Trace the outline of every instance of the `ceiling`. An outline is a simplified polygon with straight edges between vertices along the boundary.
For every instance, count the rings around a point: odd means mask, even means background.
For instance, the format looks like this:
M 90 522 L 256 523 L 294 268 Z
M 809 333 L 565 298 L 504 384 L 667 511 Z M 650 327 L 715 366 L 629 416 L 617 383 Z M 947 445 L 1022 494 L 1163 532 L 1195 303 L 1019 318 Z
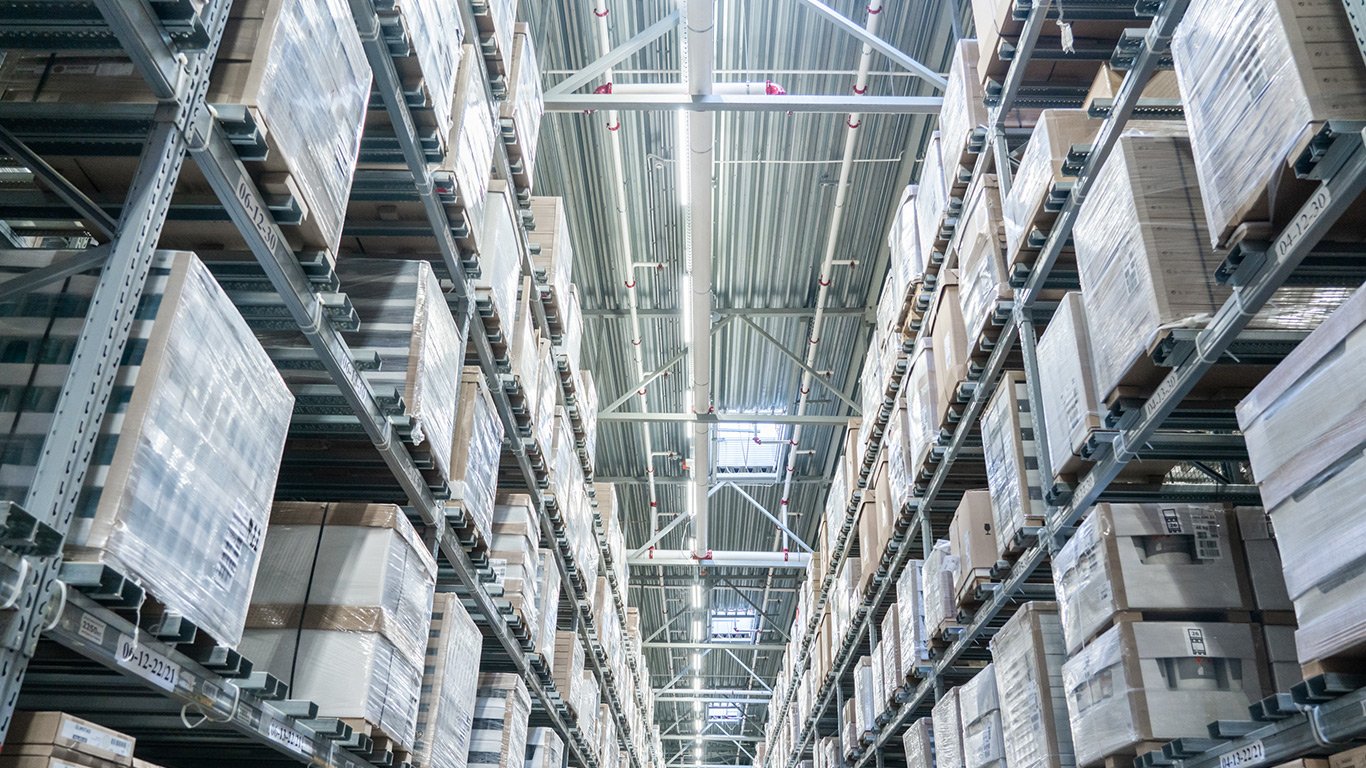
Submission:
M 716 113 L 713 291 L 716 308 L 814 309 L 847 130 L 845 114 Z M 584 366 L 593 371 L 601 403 L 609 403 L 636 386 L 611 156 L 606 113 L 547 113 L 541 130 L 534 192 L 566 198 L 575 257 L 573 277 L 584 309 Z M 852 310 L 827 317 L 815 366 L 857 401 L 858 376 L 871 333 L 871 315 L 887 265 L 886 231 L 902 186 L 918 177 L 918 156 L 933 118 L 914 115 L 864 115 L 835 259 L 858 262 L 835 270 L 826 309 Z M 620 114 L 632 258 L 665 266 L 637 272 L 644 370 L 651 371 L 680 351 L 685 331 L 679 310 L 686 219 L 676 194 L 677 114 L 661 111 Z M 793 95 L 845 95 L 854 83 L 861 44 L 797 0 L 719 0 L 716 10 L 717 82 L 775 81 Z M 786 354 L 742 322 L 732 322 L 713 334 L 713 396 L 717 411 L 795 410 L 801 370 Z M 644 442 L 639 423 L 601 421 L 598 428 L 597 475 L 616 479 L 628 548 L 640 547 L 652 535 Z M 521 13 L 531 26 L 547 88 L 598 57 L 591 1 L 523 4 Z M 745 568 L 709 569 L 711 609 L 756 605 L 775 620 L 763 623 L 763 642 L 782 643 L 792 626 L 800 572 Z M 937 71 L 946 71 L 955 14 L 964 16 L 962 4 L 924 0 L 885 0 L 877 35 Z M 792 529 L 813 545 L 844 429 L 824 425 L 804 427 L 790 509 Z M 711 548 L 715 550 L 777 549 L 777 528 L 734 489 L 721 489 L 711 498 Z M 689 606 L 690 568 L 632 568 L 630 603 L 641 611 L 642 632 L 647 638 Z M 737 653 L 765 682 L 759 682 L 725 651 L 713 651 L 704 658 L 705 688 L 765 690 L 782 666 L 781 652 Z M 670 32 L 616 67 L 615 83 L 680 83 L 679 37 Z M 617 46 L 676 9 L 674 0 L 607 0 L 611 46 Z M 929 85 L 875 53 L 867 93 L 885 96 L 938 95 Z M 662 525 L 683 511 L 687 486 L 667 479 L 687 477 L 679 460 L 660 458 L 655 463 Z M 810 316 L 749 315 L 790 350 L 804 356 Z M 651 411 L 685 412 L 683 368 L 649 386 L 647 398 Z M 691 650 L 653 649 L 646 652 L 655 688 L 661 688 L 687 666 Z M 684 763 L 748 764 L 754 744 L 708 741 L 703 759 Z M 692 704 L 670 702 L 656 707 L 662 730 L 671 735 L 694 733 Z M 649 427 L 654 451 L 684 451 L 687 425 L 654 423 Z M 850 414 L 842 402 L 816 386 L 807 412 L 825 415 Z M 761 735 L 767 707 L 750 706 L 742 730 L 712 726 L 705 732 Z M 779 510 L 780 485 L 744 488 L 771 512 Z M 867 17 L 865 2 L 838 0 L 831 7 L 861 25 Z M 688 620 L 678 620 L 654 640 L 687 640 Z M 684 549 L 687 526 L 679 526 L 659 546 Z M 666 757 L 693 749 L 688 741 L 664 741 Z M 634 398 L 619 410 L 639 410 Z

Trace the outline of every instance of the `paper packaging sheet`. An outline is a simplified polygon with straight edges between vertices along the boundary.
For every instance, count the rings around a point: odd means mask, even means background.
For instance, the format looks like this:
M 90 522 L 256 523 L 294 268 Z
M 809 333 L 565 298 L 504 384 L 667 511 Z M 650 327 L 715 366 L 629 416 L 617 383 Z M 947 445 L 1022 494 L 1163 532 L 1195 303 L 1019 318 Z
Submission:
M 1278 182 L 1291 178 L 1287 166 L 1318 124 L 1326 120 L 1366 121 L 1366 78 L 1354 32 L 1342 7 L 1327 0 L 1238 0 L 1194 3 L 1173 35 L 1171 48 L 1190 131 L 1209 234 L 1205 244 L 1219 245 L 1241 221 L 1287 221 L 1313 187 L 1301 184 L 1297 190 Z M 1268 216 L 1267 189 L 1275 196 L 1275 210 Z
M 452 467 L 452 497 L 471 518 L 474 526 L 486 543 L 492 540 L 493 509 L 503 437 L 503 424 L 498 418 L 482 371 L 476 367 L 465 367 L 460 380 L 457 431 L 453 444 Z
M 478 693 L 474 713 L 474 725 L 468 757 L 468 767 L 485 766 L 492 768 L 523 768 L 526 754 L 528 722 L 531 707 L 529 694 L 521 676 L 508 673 L 480 673 L 478 680 Z
M 973 131 L 986 123 L 987 118 L 981 84 L 977 76 L 979 50 L 977 40 L 969 38 L 957 41 L 948 74 L 948 81 L 940 114 L 940 131 L 944 160 L 942 169 L 945 189 L 952 189 L 956 184 L 961 165 L 959 161 L 969 142 Z M 927 169 L 922 169 L 922 180 Z
M 1077 765 L 1090 765 L 1109 755 L 1126 752 L 1141 742 L 1208 737 L 1206 725 L 1217 720 L 1246 720 L 1248 704 L 1263 697 L 1256 670 L 1257 658 L 1251 625 L 1184 622 L 1126 622 L 1117 624 L 1064 663 L 1062 671 Z
M 985 174 L 975 178 L 966 192 L 962 212 L 950 247 L 960 282 L 958 297 L 969 344 L 976 344 L 990 326 L 997 303 L 1013 296 L 1005 259 L 1005 245 L 1001 202 L 996 174 Z
M 463 768 L 470 743 L 478 677 L 477 666 L 469 662 L 481 653 L 482 634 L 463 607 L 459 596 L 453 593 L 440 593 L 435 597 L 420 696 L 413 756 L 415 763 L 432 768 Z
M 995 526 L 994 537 L 997 556 L 1003 558 L 1008 551 L 1019 550 L 1011 544 L 1026 528 L 1042 526 L 1045 522 L 1046 508 L 1043 499 L 1043 481 L 1038 470 L 1037 444 L 1035 440 L 1036 425 L 1030 403 L 1028 387 L 1022 372 L 1010 371 L 1005 373 L 980 419 L 984 459 Z
M 989 664 L 958 689 L 962 731 L 964 762 L 967 768 L 1004 768 L 1006 764 L 999 703 L 993 664 Z
M 1221 505 L 1126 504 L 1096 504 L 1073 536 L 1053 559 L 1053 573 L 1067 649 L 1073 654 L 1119 611 L 1204 610 L 1250 610 L 1250 598 L 1239 577 L 1237 562 L 1232 549 L 1232 520 L 1229 510 Z
M 903 746 L 907 768 L 937 768 L 933 752 L 934 742 L 934 737 L 932 729 L 932 717 L 923 717 L 911 723 L 903 735 Z
M 923 671 L 928 665 L 929 659 L 923 594 L 921 588 L 922 570 L 925 566 L 925 561 L 908 559 L 896 584 L 896 613 L 899 625 L 899 656 L 901 663 L 901 678 L 923 677 Z
M 1102 121 L 1090 119 L 1085 110 L 1049 109 L 1042 111 L 1012 179 L 1008 193 L 1002 202 L 1002 214 L 1009 265 L 1015 263 L 1034 223 L 1041 214 L 1049 192 L 1053 185 L 1064 180 L 1062 167 L 1073 145 L 1091 143 Z
M 220 643 L 235 647 L 240 639 L 294 399 L 256 338 L 203 264 L 192 253 L 158 251 L 111 399 L 111 413 L 102 426 L 104 450 L 97 451 L 64 548 L 67 561 L 102 562 L 138 581 L 170 609 L 179 612 Z M 0 405 L 5 462 L 0 463 L 0 491 L 4 498 L 24 499 L 32 477 L 35 463 L 52 421 L 51 413 L 32 404 L 41 399 L 54 405 L 69 370 L 69 359 L 50 356 L 53 349 L 71 351 L 98 275 L 79 275 L 35 290 L 0 323 L 0 335 L 6 339 L 6 362 L 0 365 L 0 386 L 8 403 L 25 403 L 24 411 Z M 54 251 L 0 251 L 0 271 L 15 274 L 59 262 L 70 254 Z M 53 305 L 79 308 L 70 317 L 51 319 Z
M 1061 672 L 1066 655 L 1057 603 L 1043 601 L 1031 601 L 1024 604 L 993 637 L 990 644 L 999 700 L 1006 764 L 1014 768 L 1073 768 L 1076 764 Z
M 935 768 L 965 768 L 962 734 L 962 725 L 959 700 L 960 688 L 951 688 L 934 705 L 932 711 L 932 724 L 935 751 L 934 758 Z
M 1042 418 L 1046 432 L 1049 454 L 1049 465 L 1054 475 L 1079 471 L 1082 465 L 1079 457 L 1091 432 L 1103 426 L 1101 405 L 1092 374 L 1091 346 L 1082 298 L 1080 292 L 1069 292 L 1063 298 L 1037 345 Z

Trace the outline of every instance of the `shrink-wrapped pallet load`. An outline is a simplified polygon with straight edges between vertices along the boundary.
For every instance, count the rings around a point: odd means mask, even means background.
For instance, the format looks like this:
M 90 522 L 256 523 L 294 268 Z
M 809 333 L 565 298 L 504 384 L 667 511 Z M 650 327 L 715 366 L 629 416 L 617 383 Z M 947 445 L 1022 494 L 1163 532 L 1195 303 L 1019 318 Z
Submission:
M 945 189 L 951 190 L 958 185 L 960 174 L 971 169 L 965 167 L 962 161 L 974 139 L 974 135 L 987 121 L 981 83 L 977 75 L 979 50 L 977 39 L 959 39 L 955 44 L 939 119 L 943 156 L 943 183 Z
M 415 764 L 434 768 L 464 768 L 472 732 L 478 675 L 477 665 L 469 662 L 480 655 L 483 639 L 482 634 L 464 608 L 458 595 L 447 592 L 436 594 L 433 604 L 431 631 L 427 646 L 417 718 L 416 736 L 412 751 Z
M 983 174 L 974 178 L 965 194 L 963 209 L 950 246 L 959 279 L 958 295 L 967 342 L 970 347 L 964 354 L 975 354 L 978 343 L 990 334 L 1000 303 L 1013 297 L 1005 258 L 1005 242 L 997 175 Z
M 1090 119 L 1084 110 L 1050 109 L 1042 112 L 1012 178 L 1008 193 L 1001 202 L 1007 253 L 1006 263 L 1013 266 L 1020 260 L 1021 252 L 1028 249 L 1027 242 L 1033 227 L 1052 217 L 1046 207 L 1050 201 L 1050 192 L 1067 183 L 1068 178 L 1062 171 L 1072 146 L 1088 144 L 1098 131 L 1101 121 Z
M 935 702 L 932 711 L 932 727 L 934 739 L 934 752 L 935 768 L 965 768 L 962 733 L 962 723 L 959 700 L 960 688 L 951 688 Z
M 469 522 L 487 545 L 492 539 L 493 513 L 503 436 L 503 424 L 499 419 L 483 373 L 476 367 L 466 367 L 461 375 L 458 410 L 459 416 L 451 461 L 452 498 L 469 518 Z
M 1024 604 L 992 638 L 990 643 L 999 699 L 1006 764 L 1014 768 L 1072 768 L 1076 763 L 1062 678 L 1062 665 L 1067 658 L 1057 603 L 1031 600 Z
M 1044 484 L 1038 470 L 1038 449 L 1035 437 L 1037 425 L 1031 405 L 1028 385 L 1022 372 L 1009 371 L 1004 374 L 980 419 L 984 459 L 995 526 L 994 534 L 997 556 L 1001 558 L 1027 548 L 1035 540 L 1029 533 L 1045 524 L 1046 506 L 1043 499 Z
M 468 768 L 523 768 L 526 756 L 526 749 L 531 702 L 525 683 L 520 676 L 508 673 L 480 673 L 478 684 L 478 694 L 475 706 L 474 728 L 468 756 Z
M 1001 723 L 1000 706 L 993 663 L 987 665 L 958 689 L 962 731 L 964 762 L 966 768 L 1005 768 L 1007 763 Z
M 534 174 L 538 135 L 544 110 L 541 74 L 529 25 L 519 22 L 515 27 L 510 70 L 507 78 L 509 85 L 508 98 L 503 101 L 500 108 L 500 120 L 504 133 L 510 132 L 513 142 L 509 153 L 514 175 L 528 185 Z

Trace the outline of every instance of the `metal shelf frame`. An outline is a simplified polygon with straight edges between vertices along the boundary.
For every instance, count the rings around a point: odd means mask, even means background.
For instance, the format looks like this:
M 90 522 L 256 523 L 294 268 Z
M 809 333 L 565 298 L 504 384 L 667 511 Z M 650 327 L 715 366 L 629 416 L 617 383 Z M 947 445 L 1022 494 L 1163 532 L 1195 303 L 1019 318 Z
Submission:
M 592 747 L 567 719 L 563 701 L 547 674 L 512 631 L 501 605 L 483 586 L 484 578 L 455 537 L 446 503 L 434 496 L 389 420 L 382 404 L 362 377 L 344 340 L 329 322 L 327 310 L 245 168 L 230 133 L 203 101 L 213 60 L 226 21 L 229 1 L 217 0 L 204 15 L 209 40 L 201 49 L 182 50 L 146 0 L 93 0 L 111 36 L 136 65 L 163 107 L 155 112 L 140 167 L 121 212 L 96 293 L 26 506 L 37 524 L 65 535 L 130 325 L 181 166 L 188 156 L 198 165 L 280 297 L 407 497 L 410 514 L 434 531 L 430 541 L 454 575 L 454 587 L 511 666 L 525 680 L 538 706 L 532 717 L 548 723 L 566 742 L 568 762 L 585 768 L 597 768 Z M 7 622 L 0 657 L 0 735 L 5 731 L 40 633 L 108 668 L 137 676 L 120 665 L 111 638 L 131 638 L 122 652 L 175 660 L 191 683 L 166 694 L 259 743 L 306 764 L 352 766 L 368 763 L 338 746 L 336 735 L 317 735 L 290 713 L 273 706 L 245 681 L 224 678 L 183 657 L 58 580 L 60 557 L 54 552 L 30 554 L 22 561 L 5 551 L 5 583 L 19 599 Z M 351 0 L 351 6 L 395 140 L 412 175 L 413 190 L 424 206 L 441 262 L 451 279 L 457 324 L 474 349 L 487 378 L 521 475 L 541 512 L 544 536 L 562 542 L 539 491 L 540 477 L 529 461 L 508 396 L 497 383 L 501 369 L 477 314 L 450 223 L 437 195 L 424 150 L 372 0 Z M 631 732 L 577 583 L 565 546 L 553 546 L 573 624 L 593 652 L 591 666 L 617 722 L 621 746 L 631 754 L 631 768 L 643 767 L 629 736 Z M 122 627 L 94 641 L 92 626 Z M 495 153 L 503 178 L 508 176 L 506 153 Z M 538 326 L 548 334 L 543 310 L 538 303 Z M 617 594 L 618 605 L 624 637 L 624 603 Z M 466 29 L 476 29 L 467 14 Z
M 862 750 L 851 765 L 856 768 L 882 764 L 881 750 L 891 743 L 945 691 L 947 678 L 960 679 L 976 670 L 957 668 L 967 652 L 982 645 L 1015 604 L 1051 594 L 1051 585 L 1038 584 L 1038 574 L 1095 502 L 1111 497 L 1109 487 L 1139 447 L 1146 448 L 1183 399 L 1244 330 L 1250 319 L 1306 258 L 1343 211 L 1366 190 L 1366 132 L 1361 125 L 1330 125 L 1297 168 L 1307 177 L 1321 182 L 1318 191 L 1271 244 L 1244 243 L 1227 279 L 1235 294 L 1169 363 L 1170 372 L 1142 408 L 1126 413 L 1114 430 L 1103 433 L 1095 464 L 1064 499 L 1050 498 L 1048 523 L 985 595 L 985 599 L 947 649 L 938 652 L 927 674 L 914 686 L 899 691 L 896 706 L 879 714 L 876 730 L 861 735 Z M 1041 303 L 1042 293 L 1096 176 L 1132 115 L 1140 106 L 1139 95 L 1155 69 L 1170 66 L 1169 42 L 1190 0 L 1165 0 L 1145 6 L 1155 17 L 1138 44 L 1130 36 L 1123 42 L 1131 65 L 1035 263 L 1019 287 L 1007 321 L 951 436 L 940 441 L 942 455 L 922 493 L 902 511 L 881 560 L 892 564 L 879 572 L 855 613 L 854 626 L 842 640 L 833 668 L 816 691 L 813 707 L 789 756 L 770 756 L 767 764 L 794 768 L 806 752 L 832 701 L 839 716 L 844 680 L 866 639 L 875 637 L 874 619 L 909 558 L 918 536 L 924 549 L 934 541 L 929 509 L 954 473 L 954 465 L 1014 349 L 1019 349 L 1031 400 L 1040 402 L 1036 348 L 1040 324 L 1052 310 Z M 1364 689 L 1289 721 L 1274 723 L 1204 753 L 1171 761 L 1181 768 L 1217 768 L 1220 755 L 1236 751 L 1254 739 L 1274 737 L 1278 746 L 1239 768 L 1259 768 L 1302 755 L 1331 736 L 1333 742 L 1363 737 L 1366 727 L 1360 718 Z M 1050 0 L 1038 0 L 1030 6 L 1011 67 L 991 108 L 986 144 L 978 158 L 975 177 L 993 160 L 1003 197 L 1013 181 L 1004 119 L 1020 95 L 1025 71 L 1049 11 Z M 808 624 L 777 725 L 781 729 L 795 701 L 799 674 L 810 662 L 809 649 L 829 590 L 829 577 L 822 589 L 815 619 Z M 1256 488 L 1217 485 L 1196 488 L 1164 487 L 1154 497 L 1245 499 Z M 1052 478 L 1044 428 L 1035 421 L 1041 476 Z M 1215 455 L 1233 450 L 1227 436 L 1209 437 Z M 849 553 L 839 546 L 829 568 L 833 576 Z M 1199 447 L 1199 435 L 1180 438 L 1173 449 Z M 851 495 L 851 519 L 861 497 L 857 486 Z

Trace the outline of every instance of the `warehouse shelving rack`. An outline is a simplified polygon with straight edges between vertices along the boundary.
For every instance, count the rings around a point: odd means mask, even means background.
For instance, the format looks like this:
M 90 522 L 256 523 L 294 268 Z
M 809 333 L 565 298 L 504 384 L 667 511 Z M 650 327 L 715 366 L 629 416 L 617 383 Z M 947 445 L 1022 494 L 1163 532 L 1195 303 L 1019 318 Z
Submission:
M 98 713 L 97 719 L 155 732 L 143 740 L 170 755 L 260 760 L 321 766 L 363 766 L 385 759 L 342 722 L 317 719 L 315 704 L 287 699 L 286 687 L 223 648 L 196 642 L 194 628 L 174 621 L 141 628 L 127 609 L 140 603 L 140 589 L 113 574 L 60 564 L 60 542 L 71 519 L 118 363 L 182 164 L 188 156 L 198 164 L 290 314 L 349 403 L 441 558 L 440 589 L 456 590 L 486 635 L 484 665 L 519 673 L 534 697 L 532 724 L 552 727 L 566 742 L 566 764 L 597 768 L 592 749 L 572 721 L 543 664 L 517 632 L 509 605 L 483 586 L 492 574 L 477 567 L 455 536 L 452 514 L 427 485 L 337 331 L 304 265 L 308 255 L 291 253 L 275 217 L 284 212 L 257 189 L 242 163 L 260 139 L 203 102 L 212 62 L 225 25 L 230 2 L 211 0 L 199 14 L 189 0 L 65 0 L 38 8 L 27 2 L 0 2 L 0 39 L 7 47 L 115 49 L 129 56 L 162 106 L 158 109 L 92 109 L 66 121 L 45 106 L 6 105 L 0 124 L 58 130 L 70 127 L 75 143 L 99 141 L 90 130 L 124 132 L 108 141 L 146 145 L 117 223 L 41 162 L 33 169 L 93 226 L 104 225 L 109 245 L 25 278 L 28 287 L 104 266 L 31 491 L 22 504 L 7 504 L 0 558 L 0 593 L 7 595 L 0 660 L 0 733 L 4 732 L 21 693 L 35 705 Z M 388 47 L 374 0 L 351 0 L 382 103 L 394 128 L 390 150 L 397 146 L 412 175 L 404 196 L 416 195 L 425 208 L 443 273 L 450 279 L 452 312 L 486 375 L 522 478 L 539 507 L 546 541 L 553 540 L 562 579 L 562 620 L 594 648 L 591 667 L 613 712 L 621 745 L 631 754 L 631 768 L 642 766 L 586 607 L 585 586 L 575 581 L 561 521 L 552 521 L 539 491 L 546 474 L 531 467 L 507 393 L 497 385 L 500 366 L 475 307 L 450 222 L 427 168 L 428 156 L 392 61 L 405 46 Z M 14 135 L 5 135 L 7 154 L 25 149 Z M 40 634 L 57 645 L 33 657 Z M 506 153 L 494 153 L 503 178 L 508 176 Z M 466 7 L 465 28 L 477 29 Z M 538 311 L 539 328 L 546 333 L 544 313 Z M 29 665 L 34 678 L 23 686 Z
M 898 690 L 896 707 L 880 713 L 874 730 L 864 734 L 852 768 L 884 767 L 886 748 L 898 754 L 899 737 L 947 688 L 972 676 L 984 662 L 984 644 L 1021 601 L 1052 598 L 1052 583 L 1045 565 L 1076 528 L 1088 508 L 1098 501 L 1226 501 L 1261 504 L 1255 487 L 1230 483 L 1169 485 L 1152 492 L 1136 493 L 1110 485 L 1141 446 L 1144 456 L 1238 458 L 1239 452 L 1227 435 L 1162 433 L 1162 426 L 1184 419 L 1177 407 L 1204 373 L 1237 345 L 1284 348 L 1289 340 L 1242 333 L 1250 319 L 1313 253 L 1326 232 L 1366 188 L 1366 132 L 1361 125 L 1328 125 L 1296 164 L 1296 171 L 1320 186 L 1291 223 L 1269 243 L 1242 243 L 1227 256 L 1219 275 L 1234 291 L 1204 330 L 1179 335 L 1163 361 L 1169 372 L 1145 404 L 1120 415 L 1093 448 L 1094 465 L 1075 486 L 1045 489 L 1050 517 L 1014 563 L 998 563 L 994 581 L 979 591 L 982 602 L 948 647 L 938 652 L 920 683 Z M 1125 33 L 1111 62 L 1127 70 L 1117 96 L 1094 116 L 1105 120 L 1090 148 L 1072 154 L 1073 182 L 1033 266 L 1016 274 L 1016 294 L 992 352 L 978 374 L 951 434 L 940 438 L 934 472 L 899 516 L 872 583 L 854 614 L 854 625 L 842 640 L 830 674 L 817 688 L 812 709 L 790 754 L 770 757 L 767 764 L 795 768 L 818 733 L 842 732 L 840 701 L 851 689 L 853 662 L 876 642 L 877 622 L 885 612 L 888 595 L 919 542 L 924 553 L 944 530 L 957 495 L 946 491 L 959 459 L 972 453 L 970 436 L 1010 357 L 1017 352 L 1034 402 L 1040 401 L 1036 339 L 1051 310 L 1043 291 L 1057 283 L 1052 269 L 1067 243 L 1086 194 L 1130 118 L 1181 118 L 1182 112 L 1169 103 L 1140 102 L 1139 95 L 1154 71 L 1172 66 L 1167 46 L 1190 0 L 1139 0 L 1135 11 L 1154 16 L 1147 31 Z M 1314 679 L 1251 708 L 1261 716 L 1246 723 L 1211 723 L 1211 739 L 1174 742 L 1144 768 L 1167 764 L 1179 768 L 1260 768 L 1366 736 L 1366 725 L 1360 717 L 1366 677 Z M 990 118 L 973 176 L 993 168 L 1000 179 L 1002 197 L 1009 191 L 1011 149 L 1002 117 L 1014 106 L 1079 106 L 1067 93 L 1053 103 L 1038 101 L 1040 90 L 1026 87 L 1024 73 L 1050 9 L 1050 0 L 1027 4 L 1023 29 L 1005 80 L 988 99 Z M 791 711 L 832 579 L 850 552 L 842 537 L 802 641 L 787 696 L 776 716 L 778 729 Z M 875 437 L 858 484 L 854 483 L 844 533 L 852 527 L 868 472 L 880 446 Z M 873 429 L 879 438 L 905 373 L 899 367 Z M 1045 434 L 1036 424 L 1041 477 L 1051 478 Z M 1362 275 L 1330 266 L 1320 272 L 1360 283 Z M 1357 35 L 1366 57 L 1366 34 Z M 1354 1 L 1343 0 L 1351 13 Z

